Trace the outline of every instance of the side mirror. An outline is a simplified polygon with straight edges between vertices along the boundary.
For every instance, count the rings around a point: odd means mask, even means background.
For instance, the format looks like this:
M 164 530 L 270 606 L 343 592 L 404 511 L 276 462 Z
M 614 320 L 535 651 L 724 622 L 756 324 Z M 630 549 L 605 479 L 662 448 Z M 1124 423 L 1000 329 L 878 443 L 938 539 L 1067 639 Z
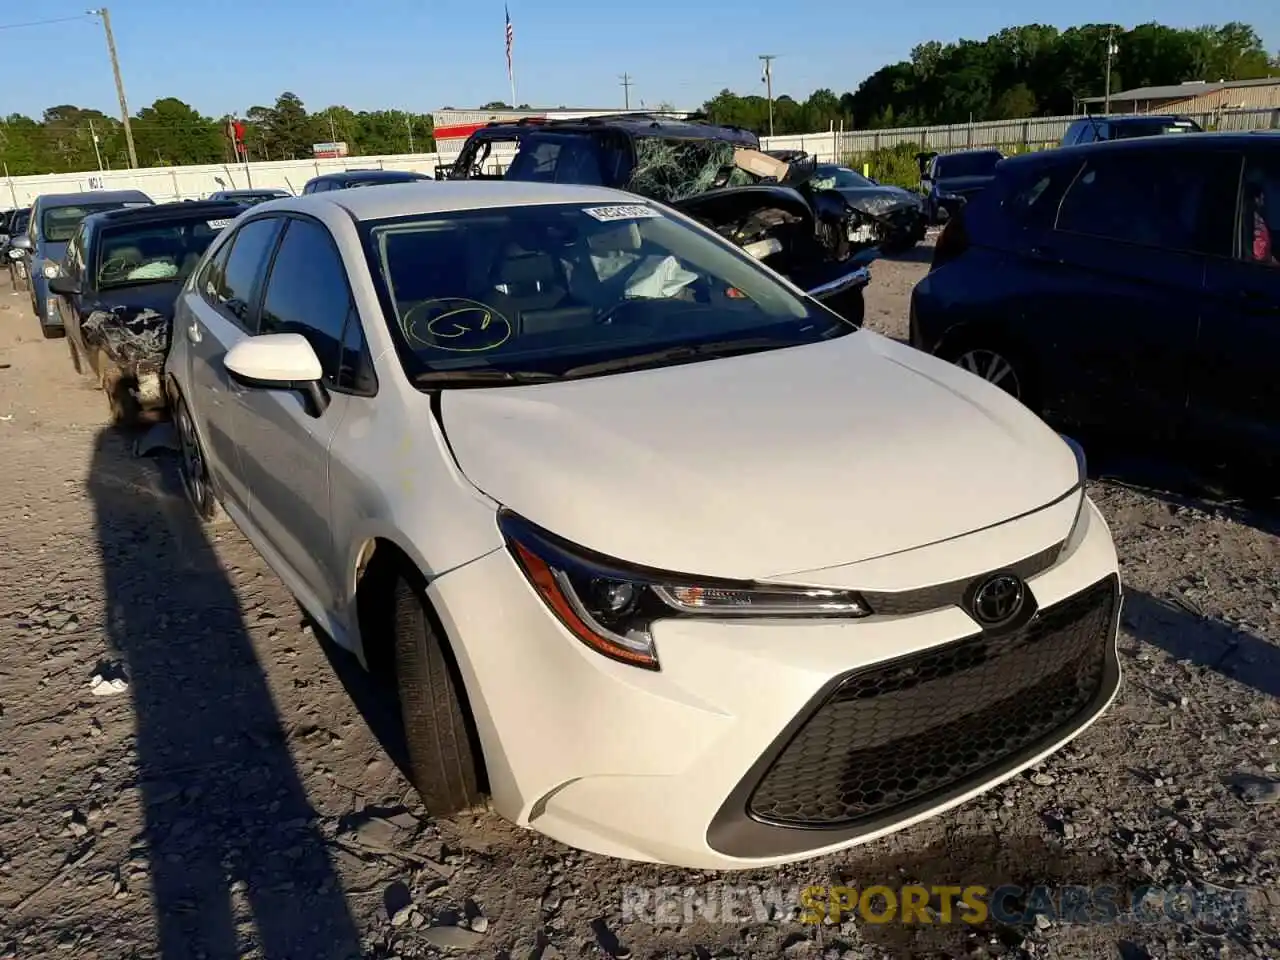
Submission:
M 72 278 L 62 274 L 49 279 L 49 288 L 52 293 L 70 297 L 79 295 L 81 291 L 80 285 Z
M 29 236 L 25 235 L 20 235 L 13 238 L 10 242 L 11 251 L 16 250 L 25 253 L 31 249 L 31 241 Z
M 312 416 L 320 416 L 329 405 L 329 396 L 321 381 L 323 373 L 320 361 L 310 343 L 302 335 L 294 333 L 280 333 L 255 336 L 241 341 L 229 350 L 224 359 L 224 365 L 231 377 L 244 386 L 253 389 L 303 392 L 310 404 Z

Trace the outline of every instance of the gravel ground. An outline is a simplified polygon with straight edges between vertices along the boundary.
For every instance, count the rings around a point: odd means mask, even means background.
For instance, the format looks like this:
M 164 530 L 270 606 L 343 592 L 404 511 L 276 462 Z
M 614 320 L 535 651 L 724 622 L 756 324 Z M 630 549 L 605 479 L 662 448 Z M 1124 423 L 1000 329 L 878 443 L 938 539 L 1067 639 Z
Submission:
M 918 956 L 1125 958 L 1280 956 L 1278 933 L 1280 618 L 1277 520 L 1242 508 L 1096 482 L 1091 492 L 1113 527 L 1128 592 L 1121 641 L 1126 681 L 1115 707 L 1087 733 L 1041 768 L 944 816 L 846 853 L 774 871 L 722 876 L 612 861 L 570 850 L 490 817 L 448 824 L 427 820 L 401 772 L 393 707 L 348 658 L 314 636 L 279 581 L 230 525 L 208 535 L 191 519 L 166 457 L 134 458 L 127 438 L 105 428 L 105 398 L 72 371 L 64 343 L 42 341 L 24 295 L 0 287 L 0 639 L 6 653 L 0 661 L 0 957 L 324 958 L 459 955 L 494 958 L 619 957 L 844 958 Z M 1227 919 L 1185 914 L 1100 925 L 1067 918 L 1031 895 L 1025 923 L 805 925 L 768 900 L 794 886 L 961 885 L 1112 885 L 1122 906 L 1144 884 L 1238 891 L 1243 907 Z M 867 326 L 894 336 L 905 334 L 906 297 L 930 255 L 924 246 L 903 259 L 874 263 Z M 660 888 L 669 910 L 636 915 L 637 890 Z

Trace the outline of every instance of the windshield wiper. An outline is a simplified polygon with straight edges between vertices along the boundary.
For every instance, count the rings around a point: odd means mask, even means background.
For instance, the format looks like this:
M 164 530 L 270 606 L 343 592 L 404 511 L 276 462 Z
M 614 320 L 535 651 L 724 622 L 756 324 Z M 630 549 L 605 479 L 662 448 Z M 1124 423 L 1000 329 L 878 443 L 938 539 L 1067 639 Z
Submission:
M 559 379 L 558 375 L 542 371 L 514 371 L 494 368 L 427 371 L 415 375 L 411 380 L 416 386 L 475 385 L 498 383 L 534 383 Z
M 709 359 L 796 345 L 803 341 L 786 340 L 775 338 L 742 338 L 695 345 L 679 345 L 656 351 L 578 366 L 565 371 L 566 378 L 654 366 L 697 358 Z

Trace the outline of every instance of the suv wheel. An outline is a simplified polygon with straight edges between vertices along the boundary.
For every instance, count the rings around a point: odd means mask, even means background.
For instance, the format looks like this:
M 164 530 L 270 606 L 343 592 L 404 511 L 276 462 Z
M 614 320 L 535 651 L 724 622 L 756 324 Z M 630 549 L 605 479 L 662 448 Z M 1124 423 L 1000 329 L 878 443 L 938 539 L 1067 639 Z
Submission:
M 997 350 L 986 348 L 968 348 L 953 359 L 953 363 L 999 387 L 1017 399 L 1023 400 L 1023 388 L 1017 369 L 1012 361 Z

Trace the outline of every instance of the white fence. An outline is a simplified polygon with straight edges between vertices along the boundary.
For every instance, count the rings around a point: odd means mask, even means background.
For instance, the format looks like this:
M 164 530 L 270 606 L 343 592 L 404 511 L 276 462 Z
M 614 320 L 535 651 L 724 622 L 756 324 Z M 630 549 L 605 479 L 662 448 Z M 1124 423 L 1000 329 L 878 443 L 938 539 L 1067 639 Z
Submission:
M 306 180 L 323 173 L 372 168 L 415 171 L 434 176 L 438 154 L 422 154 L 264 162 L 97 171 L 7 178 L 0 186 L 0 206 L 27 206 L 37 195 L 102 190 L 139 189 L 158 202 L 204 198 L 217 190 L 274 187 L 299 193 Z
M 24 207 L 41 194 L 123 189 L 140 189 L 157 202 L 203 198 L 218 190 L 268 187 L 283 188 L 297 194 L 307 180 L 322 173 L 365 168 L 408 170 L 434 175 L 438 163 L 453 161 L 454 155 L 421 154 L 263 162 L 71 173 L 6 178 L 0 189 L 0 206 Z M 761 139 L 764 149 L 803 149 L 824 161 L 837 161 L 885 147 L 908 143 L 923 150 L 963 149 L 969 147 L 1039 147 L 1055 145 L 1078 115 L 914 128 L 891 128 L 867 131 L 831 131 Z M 1225 130 L 1280 129 L 1280 109 L 1267 108 L 1189 115 L 1204 127 Z M 510 157 L 496 149 L 488 166 L 504 165 Z

